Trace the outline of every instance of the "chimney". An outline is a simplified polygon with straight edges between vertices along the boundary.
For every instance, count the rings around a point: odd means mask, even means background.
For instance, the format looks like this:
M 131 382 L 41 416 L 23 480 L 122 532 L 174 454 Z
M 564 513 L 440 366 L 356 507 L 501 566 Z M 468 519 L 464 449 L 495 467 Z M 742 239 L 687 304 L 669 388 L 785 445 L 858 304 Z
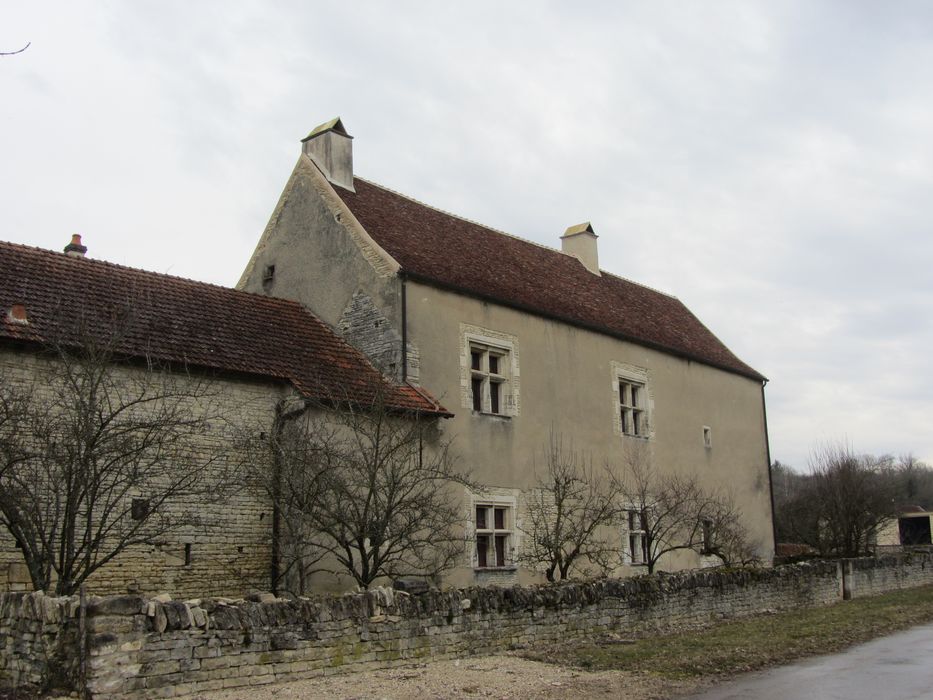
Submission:
M 73 234 L 71 241 L 64 249 L 65 254 L 72 257 L 84 257 L 87 251 L 87 247 L 81 244 L 81 235 L 77 234 Z
M 345 189 L 355 192 L 353 184 L 352 149 L 352 138 L 345 129 L 340 118 L 338 117 L 330 121 L 315 127 L 307 137 L 302 140 L 302 152 L 310 157 L 330 182 Z
M 7 314 L 7 322 L 23 325 L 27 325 L 29 322 L 25 305 L 21 303 L 14 303 L 9 310 Z
M 562 252 L 577 257 L 584 266 L 593 274 L 600 275 L 597 246 L 597 237 L 589 221 L 569 227 L 561 237 Z

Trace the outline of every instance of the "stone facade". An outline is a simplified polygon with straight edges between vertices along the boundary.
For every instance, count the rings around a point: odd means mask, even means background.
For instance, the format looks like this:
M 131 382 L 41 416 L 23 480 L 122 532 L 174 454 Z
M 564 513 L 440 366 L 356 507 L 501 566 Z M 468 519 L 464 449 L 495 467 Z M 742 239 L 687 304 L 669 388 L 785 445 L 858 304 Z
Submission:
M 268 588 L 271 550 L 271 505 L 259 489 L 225 484 L 223 501 L 200 504 L 181 497 L 166 503 L 169 514 L 192 508 L 199 510 L 199 524 L 179 528 L 151 544 L 130 547 L 92 575 L 87 583 L 88 591 L 95 594 L 125 593 L 129 590 L 147 594 L 167 592 L 177 596 L 204 595 L 241 595 L 247 590 Z M 258 434 L 272 428 L 274 404 L 285 395 L 283 386 L 267 382 L 222 378 L 210 380 L 210 391 L 215 394 L 211 401 L 222 402 L 222 418 L 211 422 L 209 430 L 200 438 L 198 446 L 203 460 L 218 459 L 219 479 L 229 477 L 229 468 L 239 469 L 242 455 L 235 452 L 234 445 L 247 433 Z M 31 590 L 32 586 L 19 549 L 5 530 L 0 535 L 0 590 Z M 16 377 L 34 393 L 48 389 L 36 381 L 38 357 L 30 354 L 0 351 L 0 366 L 6 379 Z M 144 376 L 142 370 L 118 369 L 128 381 Z
M 92 599 L 87 607 L 86 686 L 94 698 L 153 698 L 295 680 L 347 671 L 386 667 L 422 660 L 494 653 L 530 644 L 559 641 L 608 633 L 633 637 L 706 626 L 724 620 L 758 613 L 830 604 L 842 600 L 844 588 L 852 598 L 933 583 L 933 556 L 915 555 L 911 557 L 806 563 L 763 569 L 701 571 L 681 574 L 519 587 L 479 587 L 412 594 L 386 589 L 315 599 L 280 600 L 260 595 L 249 601 L 199 599 L 182 602 L 131 596 Z M 7 686 L 60 684 L 78 688 L 81 655 L 76 631 L 81 613 L 76 599 L 9 593 L 0 597 L 0 678 Z

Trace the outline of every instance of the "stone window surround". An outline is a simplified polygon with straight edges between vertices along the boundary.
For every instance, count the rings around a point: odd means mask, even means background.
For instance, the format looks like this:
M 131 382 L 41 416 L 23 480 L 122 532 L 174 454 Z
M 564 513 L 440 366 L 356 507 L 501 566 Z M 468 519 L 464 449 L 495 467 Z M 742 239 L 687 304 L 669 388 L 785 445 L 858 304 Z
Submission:
M 623 563 L 632 566 L 643 566 L 647 564 L 644 552 L 644 546 L 646 531 L 637 520 L 641 519 L 638 509 L 630 507 L 625 509 L 623 523 Z M 637 524 L 639 528 L 633 528 L 632 524 Z
M 461 406 L 472 411 L 473 403 L 471 382 L 473 374 L 471 367 L 471 345 L 484 347 L 496 351 L 507 359 L 507 372 L 501 372 L 507 378 L 503 383 L 500 412 L 496 414 L 488 413 L 488 406 L 484 405 L 483 415 L 499 416 L 504 417 L 519 416 L 521 412 L 520 390 L 521 384 L 519 365 L 519 345 L 517 336 L 473 325 L 460 323 L 460 362 Z M 489 403 L 486 398 L 483 403 Z
M 469 513 L 467 527 L 469 533 L 468 546 L 468 556 L 469 566 L 478 572 L 490 570 L 505 571 L 511 571 L 516 569 L 516 555 L 519 550 L 520 528 L 517 491 L 513 489 L 498 488 L 479 492 L 469 492 Z M 476 520 L 476 508 L 486 506 L 490 508 L 501 507 L 506 508 L 505 527 L 502 532 L 508 532 L 508 539 L 506 545 L 506 561 L 505 566 L 495 566 L 479 567 L 476 540 L 477 535 Z M 487 521 L 487 526 L 482 533 L 492 533 L 494 529 L 494 522 Z M 492 552 L 494 558 L 494 548 Z
M 611 376 L 610 391 L 613 421 L 613 431 L 615 435 L 628 438 L 646 440 L 652 440 L 655 434 L 653 420 L 654 398 L 650 380 L 650 372 L 645 368 L 612 360 L 611 365 Z M 644 435 L 634 435 L 624 432 L 620 408 L 619 381 L 640 385 L 643 389 L 644 395 Z

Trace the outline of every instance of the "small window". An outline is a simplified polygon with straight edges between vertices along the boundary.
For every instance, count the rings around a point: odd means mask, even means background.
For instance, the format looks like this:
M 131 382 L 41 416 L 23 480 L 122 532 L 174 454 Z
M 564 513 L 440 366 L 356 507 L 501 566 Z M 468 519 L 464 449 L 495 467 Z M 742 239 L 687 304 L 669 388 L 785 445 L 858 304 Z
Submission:
M 192 562 L 192 546 L 189 542 L 184 545 L 184 566 L 190 566 Z
M 648 543 L 646 533 L 647 528 L 643 514 L 637 510 L 631 509 L 626 511 L 625 525 L 627 526 L 623 549 L 624 561 L 632 565 L 645 565 L 648 560 Z
M 706 555 L 711 554 L 714 548 L 713 529 L 713 524 L 711 520 L 705 519 L 701 521 L 702 533 L 702 553 Z
M 140 521 L 145 519 L 150 513 L 149 499 L 143 498 L 133 498 L 131 504 L 131 517 L 133 520 Z
M 476 505 L 475 535 L 476 539 L 476 554 L 475 565 L 479 568 L 505 567 L 510 566 L 512 541 L 511 506 L 500 506 L 489 504 Z
M 711 448 L 712 446 L 711 428 L 708 426 L 703 426 L 703 443 L 705 448 Z
M 273 281 L 275 273 L 275 265 L 267 265 L 264 270 L 262 280 L 264 284 L 270 283 Z

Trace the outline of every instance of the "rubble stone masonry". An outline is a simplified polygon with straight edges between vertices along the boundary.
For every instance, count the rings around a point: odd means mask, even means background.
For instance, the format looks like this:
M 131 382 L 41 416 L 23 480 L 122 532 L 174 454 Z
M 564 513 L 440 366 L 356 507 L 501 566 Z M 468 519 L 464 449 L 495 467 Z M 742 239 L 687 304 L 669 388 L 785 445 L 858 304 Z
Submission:
M 421 660 L 494 653 L 526 645 L 607 633 L 635 637 L 709 625 L 727 619 L 763 612 L 825 605 L 852 597 L 933 583 L 933 554 L 915 554 L 906 556 L 829 562 L 821 561 L 761 569 L 705 570 L 675 574 L 521 587 L 479 587 L 411 594 L 383 588 L 341 596 L 284 600 L 265 593 L 250 600 L 214 599 L 179 601 L 130 595 L 90 599 L 85 609 L 86 652 L 82 653 L 80 629 L 82 611 L 76 598 L 51 598 L 39 593 L 8 593 L 0 596 L 0 678 L 6 686 L 86 688 L 93 698 L 149 698 L 172 697 L 220 688 L 245 687 L 343 672 L 393 666 Z

